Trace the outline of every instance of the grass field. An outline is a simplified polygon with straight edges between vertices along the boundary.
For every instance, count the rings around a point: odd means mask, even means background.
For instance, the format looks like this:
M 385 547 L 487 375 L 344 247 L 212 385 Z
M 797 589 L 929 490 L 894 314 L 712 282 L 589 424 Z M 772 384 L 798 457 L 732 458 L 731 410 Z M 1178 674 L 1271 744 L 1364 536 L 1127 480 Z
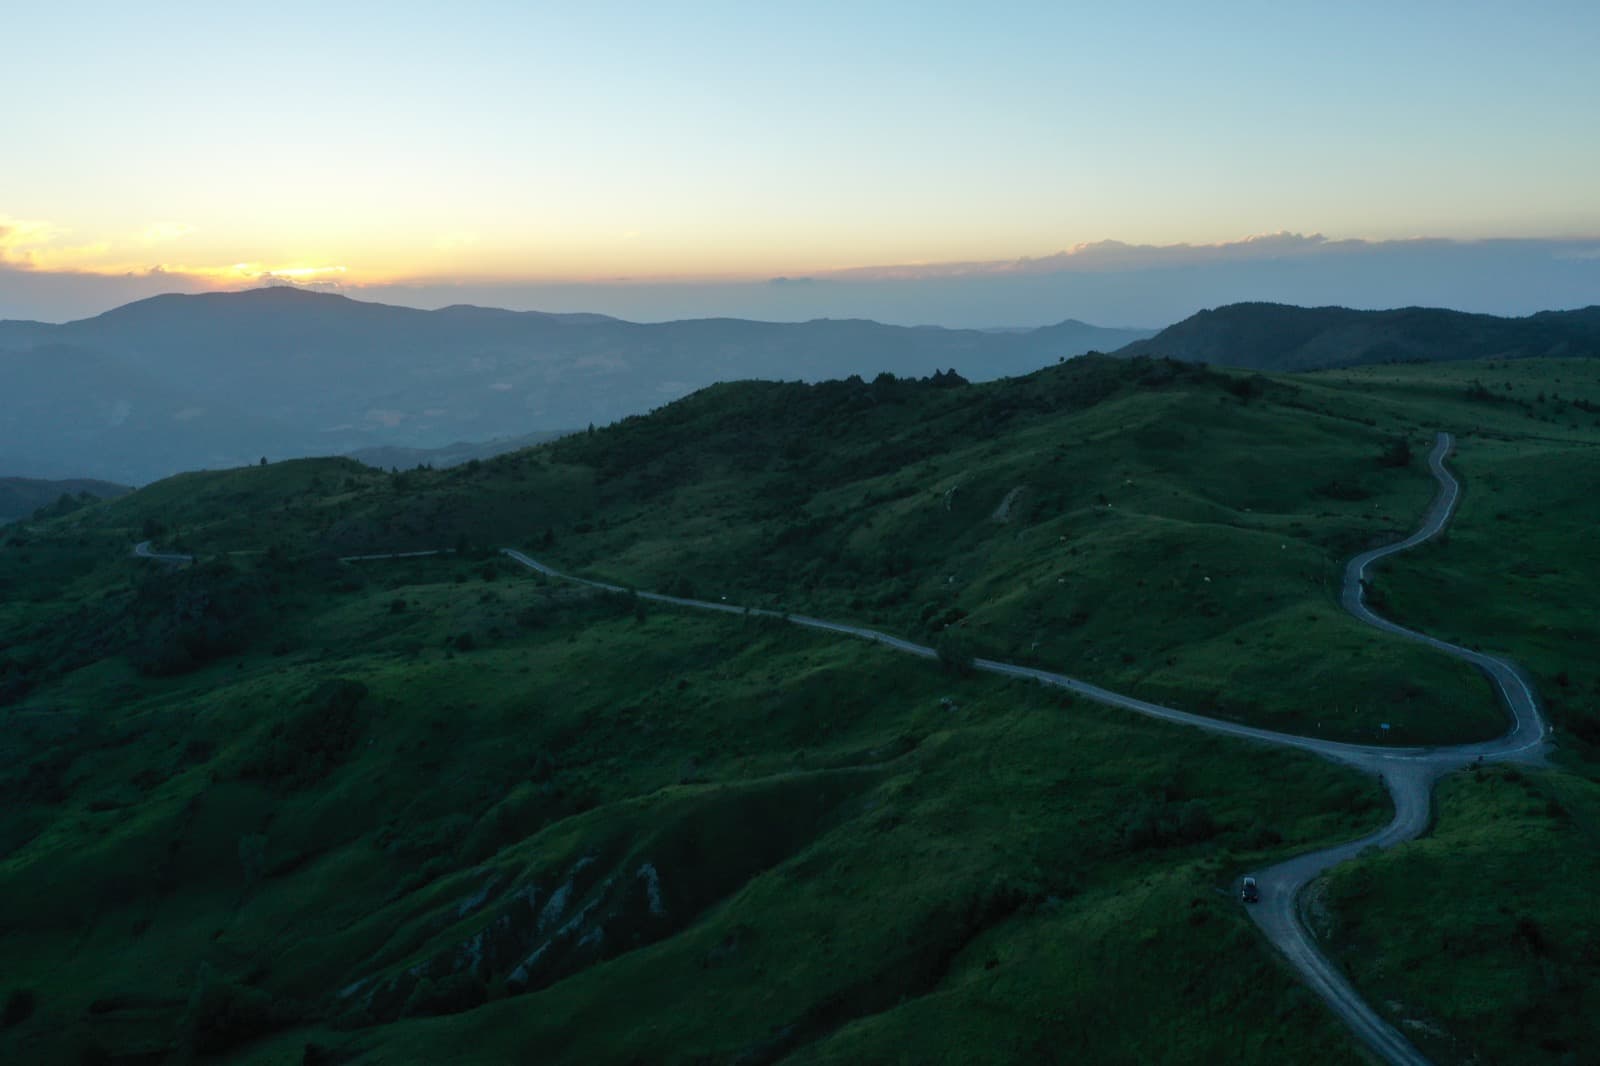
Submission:
M 884 1038 L 923 996 L 1013 1000 L 1012 1040 L 1126 1055 L 1158 1039 L 1201 1051 L 1248 1037 L 1264 1048 L 1314 1048 L 1331 1034 L 1304 994 L 1280 981 L 1223 888 L 1233 868 L 1308 842 L 1356 833 L 1383 815 L 1377 789 L 1319 762 L 1245 749 L 1002 682 L 950 676 L 863 644 L 825 640 L 778 624 L 684 617 L 506 575 L 485 581 L 482 564 L 444 561 L 371 565 L 359 589 L 290 589 L 281 628 L 298 634 L 294 647 L 243 651 L 175 678 L 149 679 L 113 662 L 83 669 L 6 713 L 12 744 L 47 746 L 51 755 L 9 776 L 0 900 L 9 982 L 35 997 L 33 1015 L 4 1036 L 30 1062 L 185 1049 L 224 1051 L 288 1026 L 290 1043 L 375 1048 L 376 1061 L 436 1061 L 464 1039 L 488 1062 L 531 1044 L 588 1061 L 733 1055 L 794 1023 L 793 1050 Z M 565 881 L 571 902 L 551 920 L 587 915 L 599 938 L 523 990 L 510 977 L 551 930 L 520 927 L 527 892 L 544 914 Z M 1180 959 L 1214 958 L 1161 1020 L 1113 1037 L 1095 1023 L 1108 1004 Z M 487 929 L 485 960 L 433 1000 L 404 975 L 418 960 L 445 959 Z M 978 1007 L 950 1016 L 950 1055 L 990 1040 Z M 1069 972 L 1094 973 L 1099 999 L 1062 1012 L 1057 982 Z M 1241 1012 L 1238 1029 L 1209 1032 L 1199 1023 L 1222 997 Z M 598 1025 L 588 1012 L 619 1000 L 634 1004 L 634 1025 Z M 1143 958 L 1119 959 L 1120 911 L 1137 923 Z M 719 990 L 687 1012 L 677 990 L 709 976 Z M 654 869 L 662 914 L 639 900 L 643 866 Z M 337 993 L 363 978 L 384 990 L 375 1003 Z M 339 680 L 365 688 L 351 703 L 328 689 Z M 1004 989 L 1037 984 L 1031 999 Z
M 1389 815 L 1376 783 L 1314 759 L 1235 743 L 758 619 L 704 617 L 543 581 L 484 550 L 514 544 L 567 569 L 636 586 L 835 617 L 1056 670 L 1189 709 L 1292 731 L 1368 740 L 1383 719 L 1403 744 L 1489 737 L 1505 727 L 1487 685 L 1466 667 L 1349 621 L 1335 599 L 1345 558 L 1412 529 L 1434 491 L 1420 459 L 1436 428 L 1456 431 L 1466 497 L 1447 539 L 1387 564 L 1375 582 L 1385 610 L 1411 625 L 1511 655 L 1531 669 L 1559 730 L 1560 765 L 1516 781 L 1500 770 L 1446 782 L 1436 835 L 1336 874 L 1320 919 L 1358 984 L 1447 1035 L 1417 1037 L 1445 1056 L 1558 1062 L 1581 1046 L 1583 1021 L 1542 1022 L 1593 995 L 1592 925 L 1572 885 L 1593 882 L 1591 721 L 1594 557 L 1583 545 L 1593 507 L 1596 365 L 1578 362 L 1386 367 L 1284 378 L 1085 358 L 1020 380 L 975 386 L 898 381 L 720 385 L 652 415 L 483 463 L 391 475 L 339 460 L 309 460 L 174 478 L 119 500 L 3 531 L 0 555 L 0 942 L 7 1002 L 0 1057 L 18 1061 L 612 1061 L 1359 1061 L 1348 1037 L 1264 947 L 1229 892 L 1238 871 L 1373 828 Z M 1512 1021 L 1486 995 L 1527 942 L 1525 917 L 1545 947 Z M 142 538 L 200 554 L 180 570 L 127 557 Z M 341 566 L 341 553 L 446 546 L 457 554 Z M 1559 851 L 1561 890 L 1544 892 L 1530 858 L 1535 848 Z

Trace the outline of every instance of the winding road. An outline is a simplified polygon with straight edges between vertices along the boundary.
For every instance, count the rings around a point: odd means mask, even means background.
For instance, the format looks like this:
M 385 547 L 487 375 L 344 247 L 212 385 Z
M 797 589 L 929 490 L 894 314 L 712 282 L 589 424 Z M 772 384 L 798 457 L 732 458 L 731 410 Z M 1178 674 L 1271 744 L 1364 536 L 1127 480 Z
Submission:
M 187 554 L 158 552 L 152 549 L 150 539 L 136 544 L 132 550 L 133 557 L 176 564 L 185 564 L 193 562 L 193 556 Z
M 1086 699 L 1153 717 L 1239 738 L 1312 752 L 1379 775 L 1394 803 L 1394 819 L 1383 829 L 1354 841 L 1299 856 L 1254 873 L 1260 888 L 1261 902 L 1246 909 L 1263 933 L 1364 1044 L 1386 1061 L 1401 1066 L 1421 1066 L 1429 1061 L 1359 995 L 1340 971 L 1317 948 L 1300 911 L 1300 892 L 1324 872 L 1371 847 L 1384 848 L 1422 836 L 1429 824 L 1433 786 L 1441 776 L 1479 760 L 1487 762 L 1540 757 L 1549 733 L 1530 685 L 1512 663 L 1407 629 L 1375 614 L 1364 602 L 1364 584 L 1370 565 L 1385 557 L 1415 547 L 1439 533 L 1453 517 L 1461 486 L 1443 463 L 1454 443 L 1449 433 L 1439 433 L 1427 462 L 1440 488 L 1419 530 L 1402 541 L 1357 555 L 1345 568 L 1341 604 L 1357 618 L 1389 634 L 1421 643 L 1477 667 L 1493 681 L 1512 718 L 1512 728 L 1496 740 L 1455 746 L 1424 748 L 1348 744 L 1277 732 L 1214 719 L 1126 696 L 1059 673 L 986 659 L 975 659 L 975 669 L 1063 688 Z M 806 616 L 638 591 L 639 599 L 696 609 L 782 618 L 805 627 L 861 638 L 922 658 L 937 658 L 935 649 L 871 629 Z M 616 593 L 631 591 L 621 586 L 565 574 L 515 549 L 502 549 L 505 556 L 545 576 Z
M 1359 554 L 1345 567 L 1341 604 L 1358 619 L 1389 634 L 1420 643 L 1477 667 L 1493 681 L 1512 719 L 1512 729 L 1493 741 L 1442 747 L 1391 747 L 1342 743 L 1257 728 L 1187 712 L 1123 695 L 1063 674 L 987 659 L 974 659 L 973 667 L 988 672 L 1061 688 L 1086 699 L 1155 718 L 1247 740 L 1311 752 L 1380 776 L 1394 803 L 1394 818 L 1385 828 L 1354 841 L 1302 855 L 1254 873 L 1260 889 L 1260 902 L 1246 909 L 1266 937 L 1366 1046 L 1386 1061 L 1401 1066 L 1422 1066 L 1429 1061 L 1400 1033 L 1367 1004 L 1340 971 L 1317 948 L 1300 909 L 1302 890 L 1326 871 L 1371 847 L 1386 848 L 1421 836 L 1429 826 L 1433 786 L 1440 777 L 1474 762 L 1540 758 L 1550 734 L 1530 685 L 1512 663 L 1407 629 L 1375 614 L 1364 602 L 1364 583 L 1370 566 L 1381 559 L 1416 546 L 1438 534 L 1453 517 L 1461 486 L 1443 463 L 1454 443 L 1449 433 L 1439 433 L 1427 462 L 1440 488 L 1418 531 L 1399 542 Z M 611 592 L 636 594 L 641 600 L 737 615 L 779 618 L 804 627 L 870 640 L 901 652 L 929 659 L 938 658 L 934 648 L 871 629 L 807 616 L 648 592 L 564 573 L 508 547 L 501 554 L 546 577 Z M 189 562 L 191 556 L 153 552 L 147 540 L 134 547 L 135 556 L 169 562 Z M 437 552 L 408 552 L 347 557 L 344 561 L 422 556 Z

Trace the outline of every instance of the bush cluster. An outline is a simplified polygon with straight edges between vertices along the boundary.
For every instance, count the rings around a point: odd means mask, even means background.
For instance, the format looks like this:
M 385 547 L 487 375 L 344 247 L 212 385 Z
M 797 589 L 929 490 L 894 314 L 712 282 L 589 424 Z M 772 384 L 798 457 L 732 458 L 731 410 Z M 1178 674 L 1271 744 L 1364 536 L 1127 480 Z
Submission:
M 134 665 L 143 674 L 155 676 L 170 676 L 185 673 L 243 648 L 266 614 L 271 592 L 269 583 L 254 573 L 242 573 L 224 561 L 168 572 L 150 571 L 137 587 L 132 611 L 139 617 L 141 634 L 130 655 Z
M 291 788 L 305 787 L 321 779 L 347 759 L 356 746 L 365 723 L 366 685 L 347 679 L 335 679 L 321 685 L 296 713 L 274 726 L 266 743 L 260 745 L 241 767 L 240 776 Z
M 1125 846 L 1134 850 L 1151 849 L 1198 843 L 1213 838 L 1219 831 L 1209 810 L 1203 802 L 1195 800 L 1178 803 L 1169 801 L 1159 803 L 1147 800 L 1131 810 L 1124 819 L 1122 835 Z

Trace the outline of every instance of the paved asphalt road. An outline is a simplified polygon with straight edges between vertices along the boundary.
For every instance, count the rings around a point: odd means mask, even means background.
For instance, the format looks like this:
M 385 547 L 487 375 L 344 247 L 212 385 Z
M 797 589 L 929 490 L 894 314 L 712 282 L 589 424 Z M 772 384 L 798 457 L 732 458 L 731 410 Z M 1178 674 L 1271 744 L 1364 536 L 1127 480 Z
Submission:
M 171 563 L 189 563 L 193 561 L 193 557 L 187 554 L 171 553 L 162 553 L 151 550 L 151 541 L 147 540 L 134 545 L 132 553 L 135 557 Z
M 1396 814 L 1389 825 L 1367 837 L 1297 857 L 1255 873 L 1261 902 L 1247 908 L 1252 918 L 1308 983 L 1372 1050 L 1389 1063 L 1417 1066 L 1428 1061 L 1361 998 L 1337 968 L 1318 951 L 1299 910 L 1300 893 L 1313 879 L 1371 846 L 1385 848 L 1420 836 L 1428 827 L 1433 787 L 1439 777 L 1473 762 L 1539 758 L 1549 732 L 1528 682 L 1511 663 L 1401 627 L 1373 613 L 1363 601 L 1363 582 L 1371 563 L 1429 540 L 1444 528 L 1454 513 L 1461 487 L 1443 464 L 1453 444 L 1450 434 L 1440 433 L 1428 461 L 1440 489 L 1418 531 L 1400 542 L 1360 554 L 1346 566 L 1341 597 L 1343 606 L 1359 619 L 1392 635 L 1421 643 L 1478 667 L 1494 682 L 1512 717 L 1512 728 L 1497 740 L 1457 746 L 1426 748 L 1347 744 L 1276 732 L 1210 718 L 1122 695 L 1062 674 L 985 659 L 974 660 L 976 669 L 1062 688 L 1088 699 L 1156 718 L 1256 742 L 1301 749 L 1380 775 L 1392 798 Z M 639 591 L 639 599 L 695 609 L 781 618 L 805 627 L 870 640 L 901 652 L 934 659 L 935 649 L 871 629 L 800 615 Z M 629 592 L 624 587 L 562 573 L 515 549 L 502 549 L 504 555 L 542 575 L 612 592 Z M 191 556 L 152 552 L 148 540 L 134 547 L 136 557 L 187 563 Z M 351 556 L 346 561 L 428 555 L 433 551 Z
M 1441 432 L 1427 461 L 1440 489 L 1419 530 L 1401 542 L 1358 555 L 1346 567 L 1341 599 L 1344 607 L 1359 619 L 1392 635 L 1419 642 L 1476 666 L 1493 680 L 1512 717 L 1512 728 L 1497 740 L 1449 747 L 1407 748 L 1341 743 L 1283 733 L 1222 721 L 1133 698 L 1057 673 L 985 659 L 975 660 L 974 666 L 985 671 L 1060 687 L 1092 700 L 1145 715 L 1258 742 L 1307 750 L 1379 775 L 1392 797 L 1396 814 L 1389 825 L 1367 837 L 1301 856 L 1255 873 L 1262 900 L 1247 909 L 1257 924 L 1307 982 L 1373 1051 L 1390 1063 L 1417 1066 L 1429 1061 L 1361 998 L 1337 968 L 1318 950 L 1300 915 L 1299 897 L 1305 886 L 1335 865 L 1352 858 L 1371 845 L 1382 849 L 1421 836 L 1429 824 L 1433 785 L 1440 776 L 1474 762 L 1540 757 L 1549 733 L 1529 684 L 1511 663 L 1406 629 L 1373 613 L 1363 601 L 1363 582 L 1371 563 L 1429 540 L 1444 528 L 1454 513 L 1461 487 L 1443 464 L 1453 445 L 1451 435 Z M 749 614 L 785 618 L 794 624 L 870 640 L 909 654 L 936 659 L 935 649 L 867 628 L 762 609 L 749 609 Z M 628 591 L 620 586 L 564 574 L 514 549 L 503 549 L 506 556 L 543 575 L 613 592 Z M 745 615 L 744 607 L 638 591 L 640 599 L 692 608 Z

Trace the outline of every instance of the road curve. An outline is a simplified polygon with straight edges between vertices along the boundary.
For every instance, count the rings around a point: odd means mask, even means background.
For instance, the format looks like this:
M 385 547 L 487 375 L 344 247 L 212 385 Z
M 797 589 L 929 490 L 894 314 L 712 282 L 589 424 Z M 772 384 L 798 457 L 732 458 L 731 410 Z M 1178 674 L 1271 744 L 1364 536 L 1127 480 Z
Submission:
M 1440 776 L 1474 762 L 1536 757 L 1544 749 L 1549 732 L 1529 683 L 1511 663 L 1407 629 L 1376 615 L 1364 602 L 1365 579 L 1371 563 L 1416 546 L 1438 534 L 1453 517 L 1461 486 L 1443 464 L 1454 443 L 1449 433 L 1439 433 L 1427 462 L 1440 488 L 1418 531 L 1400 542 L 1357 555 L 1346 567 L 1340 601 L 1356 618 L 1394 636 L 1416 641 L 1477 667 L 1493 681 L 1513 721 L 1509 731 L 1495 740 L 1448 747 L 1392 747 L 1343 743 L 1272 731 L 1198 715 L 1131 697 L 1059 673 L 986 659 L 974 660 L 976 669 L 1062 688 L 1092 701 L 1229 736 L 1312 752 L 1379 775 L 1394 802 L 1394 819 L 1383 829 L 1354 841 L 1305 854 L 1255 873 L 1262 900 L 1247 910 L 1263 933 L 1364 1044 L 1386 1061 L 1401 1066 L 1421 1066 L 1429 1061 L 1365 1002 L 1339 970 L 1318 949 L 1299 912 L 1299 895 L 1312 880 L 1370 847 L 1386 848 L 1422 835 L 1429 825 L 1433 785 Z M 937 658 L 935 649 L 871 629 L 806 616 L 636 590 L 641 600 L 732 614 L 782 618 L 797 625 L 865 639 L 923 658 Z M 545 576 L 615 593 L 630 592 L 622 586 L 566 574 L 509 547 L 502 554 Z
M 1422 836 L 1430 821 L 1433 786 L 1440 777 L 1472 762 L 1536 757 L 1544 749 L 1549 732 L 1530 685 L 1512 663 L 1410 630 L 1375 614 L 1364 601 L 1368 567 L 1382 558 L 1415 547 L 1439 533 L 1454 515 L 1461 486 L 1443 463 L 1454 444 L 1449 434 L 1440 433 L 1427 461 L 1440 488 L 1419 530 L 1402 541 L 1356 555 L 1346 566 L 1340 602 L 1354 617 L 1387 633 L 1421 643 L 1480 668 L 1494 684 L 1513 721 L 1510 730 L 1495 740 L 1458 746 L 1361 754 L 1326 752 L 1332 756 L 1379 774 L 1394 802 L 1395 816 L 1388 826 L 1359 840 L 1297 857 L 1256 873 L 1262 901 L 1249 911 L 1259 927 L 1367 1046 L 1389 1063 L 1418 1066 L 1429 1061 L 1362 999 L 1341 972 L 1317 950 L 1301 909 L 1301 892 L 1317 877 L 1369 847 L 1385 848 Z
M 152 548 L 150 540 L 145 540 L 135 545 L 132 551 L 133 556 L 144 559 L 179 564 L 193 563 L 193 556 L 188 554 L 155 552 Z

